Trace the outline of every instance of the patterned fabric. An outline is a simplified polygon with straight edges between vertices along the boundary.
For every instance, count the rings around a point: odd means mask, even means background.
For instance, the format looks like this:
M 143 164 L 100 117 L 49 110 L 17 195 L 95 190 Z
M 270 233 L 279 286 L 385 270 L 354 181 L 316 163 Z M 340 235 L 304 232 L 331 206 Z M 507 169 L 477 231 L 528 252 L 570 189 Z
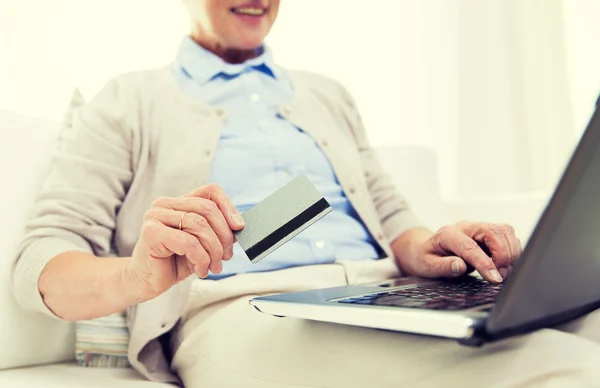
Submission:
M 130 366 L 127 358 L 127 354 L 129 339 L 129 332 L 127 328 L 124 314 L 113 314 L 108 316 L 91 320 L 76 322 L 76 359 L 80 365 L 88 367 L 105 367 L 122 368 Z

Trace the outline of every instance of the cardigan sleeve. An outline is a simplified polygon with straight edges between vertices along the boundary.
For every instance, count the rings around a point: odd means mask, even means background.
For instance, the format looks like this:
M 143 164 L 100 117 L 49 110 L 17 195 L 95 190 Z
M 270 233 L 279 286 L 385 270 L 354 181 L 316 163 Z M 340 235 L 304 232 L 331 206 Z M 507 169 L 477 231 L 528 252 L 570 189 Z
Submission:
M 124 120 L 125 99 L 117 78 L 107 84 L 91 102 L 77 107 L 72 106 L 58 137 L 54 155 L 47 177 L 32 209 L 23 240 L 18 249 L 12 276 L 12 286 L 16 299 L 23 308 L 56 316 L 46 307 L 38 288 L 38 281 L 44 268 L 56 256 L 67 251 L 86 251 L 102 257 L 109 254 L 116 221 L 116 214 L 123 200 L 132 178 L 131 135 L 129 127 Z

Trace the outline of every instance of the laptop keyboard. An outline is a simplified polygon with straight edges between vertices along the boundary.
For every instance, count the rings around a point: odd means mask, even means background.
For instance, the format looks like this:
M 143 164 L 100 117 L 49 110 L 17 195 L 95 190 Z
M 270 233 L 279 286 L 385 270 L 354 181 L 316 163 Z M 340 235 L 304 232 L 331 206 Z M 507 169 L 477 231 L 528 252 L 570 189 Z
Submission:
M 426 285 L 409 288 L 386 291 L 342 299 L 336 302 L 341 303 L 363 305 L 374 305 L 441 310 L 462 310 L 486 304 L 493 303 L 502 287 L 502 284 L 492 284 L 480 279 L 472 278 L 472 280 L 451 281 L 432 285 Z

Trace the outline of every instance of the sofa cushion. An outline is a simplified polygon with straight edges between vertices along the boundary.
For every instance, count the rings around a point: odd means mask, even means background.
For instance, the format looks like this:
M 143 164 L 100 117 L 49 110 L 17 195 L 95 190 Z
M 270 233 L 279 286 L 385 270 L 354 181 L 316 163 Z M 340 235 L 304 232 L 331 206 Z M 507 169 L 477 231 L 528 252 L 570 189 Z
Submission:
M 4 212 L 3 226 L 7 229 L 13 227 L 10 231 L 0 235 L 0 255 L 6 258 L 0 266 L 0 280 L 4 280 L 0 296 L 0 305 L 10 318 L 0 323 L 0 341 L 3 335 L 10 336 L 9 347 L 12 351 L 0 354 L 0 369 L 17 366 L 68 360 L 75 356 L 82 366 L 128 367 L 127 348 L 129 337 L 123 313 L 94 320 L 76 322 L 75 327 L 75 345 L 73 345 L 73 325 L 48 318 L 39 314 L 24 312 L 16 305 L 8 285 L 11 274 L 11 265 L 27 219 L 28 212 L 42 185 L 52 159 L 55 144 L 59 138 L 59 124 L 52 123 L 27 117 L 15 113 L 4 112 L 0 113 L 0 127 L 4 133 L 12 134 L 0 146 L 0 166 L 4 176 L 14 183 L 0 195 L 1 203 L 8 208 Z M 84 100 L 79 91 L 75 90 L 63 121 L 66 126 L 70 126 L 72 113 L 83 104 Z M 35 344 L 39 339 L 29 332 L 29 327 L 37 334 L 56 339 L 61 342 L 48 347 L 46 343 Z M 54 332 L 45 330 L 37 330 L 38 324 L 53 330 L 54 326 L 60 327 L 62 331 L 58 338 Z M 24 325 L 27 330 L 21 330 L 17 336 L 13 336 L 14 332 Z M 25 345 L 24 339 L 31 341 Z M 6 353 L 7 360 L 2 359 Z
M 82 387 L 91 388 L 103 388 L 107 387 L 130 388 L 151 388 L 168 387 L 172 388 L 175 386 L 167 384 L 147 381 L 133 369 L 129 368 L 117 369 L 95 368 L 82 368 L 74 363 L 57 364 L 0 371 L 0 387 L 21 388 L 78 388 Z
M 413 145 L 405 145 L 401 146 L 383 146 L 377 147 L 378 158 L 384 170 L 389 173 L 400 193 L 406 198 L 417 217 L 425 226 L 435 230 L 448 222 L 448 218 L 441 195 L 441 191 L 438 174 L 438 160 L 434 151 L 428 147 Z
M 11 271 L 15 253 L 24 228 L 29 211 L 40 188 L 48 168 L 58 128 L 57 124 L 9 112 L 0 111 L 0 132 L 4 135 L 4 139 L 0 144 L 0 175 L 3 181 L 3 188 L 0 192 L 0 202 L 2 218 L 0 222 L 0 312 L 0 343 L 2 347 L 0 354 L 0 369 L 18 366 L 69 360 L 74 359 L 74 332 L 72 324 L 52 319 L 41 314 L 23 311 L 15 302 L 10 285 Z

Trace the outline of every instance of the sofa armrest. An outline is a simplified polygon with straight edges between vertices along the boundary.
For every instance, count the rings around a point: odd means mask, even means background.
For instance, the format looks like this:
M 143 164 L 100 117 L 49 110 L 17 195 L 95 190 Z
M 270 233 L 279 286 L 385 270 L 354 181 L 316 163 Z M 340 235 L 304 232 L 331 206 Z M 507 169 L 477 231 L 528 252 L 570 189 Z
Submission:
M 0 194 L 0 202 L 4 205 L 0 222 L 0 320 L 0 369 L 75 359 L 75 333 L 73 324 L 50 318 L 39 313 L 25 311 L 17 304 L 10 286 L 13 263 L 31 208 L 47 174 L 55 144 L 59 125 L 9 112 L 0 112 L 0 132 L 10 134 L 0 145 L 0 172 L 4 182 L 8 182 Z

